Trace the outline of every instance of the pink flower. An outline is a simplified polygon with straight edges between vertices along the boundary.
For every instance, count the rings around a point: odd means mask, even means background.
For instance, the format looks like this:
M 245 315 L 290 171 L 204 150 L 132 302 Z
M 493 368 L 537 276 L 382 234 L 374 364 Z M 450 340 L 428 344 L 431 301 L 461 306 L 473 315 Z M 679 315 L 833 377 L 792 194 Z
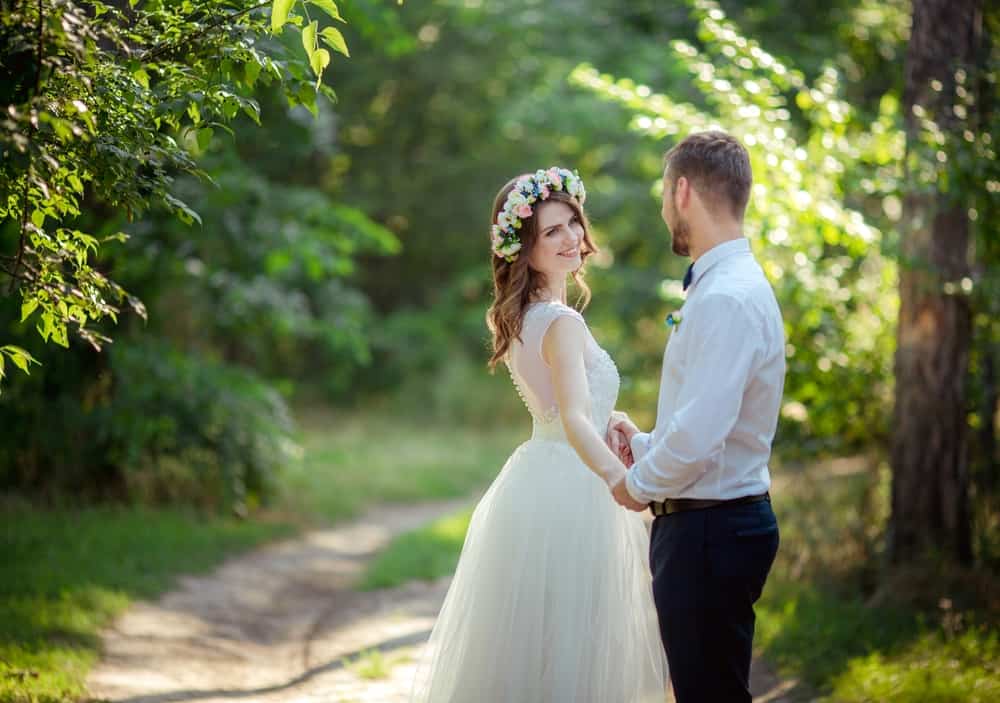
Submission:
M 560 190 L 562 186 L 561 177 L 559 172 L 557 168 L 551 168 L 547 173 L 549 179 L 556 190 Z
M 517 208 L 517 215 L 522 219 L 529 218 L 532 214 L 532 210 L 529 204 L 523 204 Z
M 540 199 L 545 200 L 549 197 L 550 193 L 550 190 L 546 187 L 542 187 L 540 191 L 540 196 L 539 194 Z

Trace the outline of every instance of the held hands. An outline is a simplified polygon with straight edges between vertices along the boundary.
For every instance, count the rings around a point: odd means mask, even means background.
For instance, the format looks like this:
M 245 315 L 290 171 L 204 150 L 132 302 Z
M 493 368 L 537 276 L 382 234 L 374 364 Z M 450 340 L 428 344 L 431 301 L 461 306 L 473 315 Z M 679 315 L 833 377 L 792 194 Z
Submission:
M 639 430 L 626 413 L 619 411 L 612 411 L 611 418 L 609 424 L 609 436 L 612 431 L 616 431 L 626 438 L 626 444 L 630 443 L 632 438 Z
M 607 443 L 612 452 L 619 458 L 626 468 L 631 468 L 634 462 L 634 458 L 631 449 L 629 439 L 625 433 L 618 429 L 609 426 L 607 439 Z
M 612 415 L 609 424 L 607 442 L 610 449 L 621 461 L 627 469 L 632 467 L 634 460 L 630 444 L 632 436 L 638 432 L 638 428 L 625 413 L 616 410 Z M 611 490 L 615 501 L 627 509 L 638 512 L 645 510 L 647 505 L 634 500 L 626 489 L 626 477 L 622 477 L 612 484 Z

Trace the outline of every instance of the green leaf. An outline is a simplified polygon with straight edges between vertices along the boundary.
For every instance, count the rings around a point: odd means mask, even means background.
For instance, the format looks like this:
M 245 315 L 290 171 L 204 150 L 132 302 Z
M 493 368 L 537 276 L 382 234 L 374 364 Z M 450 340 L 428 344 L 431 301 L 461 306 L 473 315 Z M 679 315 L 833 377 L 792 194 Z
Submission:
M 203 224 L 201 218 L 197 212 L 192 209 L 184 202 L 168 194 L 164 194 L 164 201 L 168 206 L 181 220 L 187 224 L 197 221 L 199 225 Z
M 302 84 L 295 96 L 302 105 L 307 108 L 314 117 L 318 115 L 318 110 L 316 106 L 316 90 L 312 85 L 306 84 Z
M 333 27 L 327 27 L 322 30 L 321 35 L 324 42 L 334 50 L 348 57 L 350 56 L 346 42 L 343 36 L 339 30 Z
M 310 3 L 321 9 L 330 17 L 335 20 L 347 23 L 340 14 L 337 5 L 331 0 L 309 0 Z
M 248 86 L 252 88 L 256 81 L 261 71 L 261 65 L 256 61 L 251 61 L 244 64 L 245 80 Z
M 203 151 L 208 148 L 214 135 L 214 130 L 209 127 L 198 129 L 197 136 L 197 141 L 199 148 Z
M 201 118 L 200 110 L 197 103 L 193 102 L 189 102 L 187 109 L 187 113 L 191 119 L 194 124 L 200 124 Z
M 260 108 L 257 102 L 253 100 L 248 100 L 242 103 L 242 108 L 245 114 L 253 120 L 258 126 L 261 125 L 260 116 Z
M 65 324 L 60 321 L 54 325 L 52 331 L 52 341 L 65 348 L 69 348 L 67 328 Z
M 279 33 L 283 25 L 287 22 L 289 13 L 295 0 L 275 0 L 272 4 L 271 25 L 272 32 Z
M 318 26 L 318 22 L 314 20 L 302 29 L 302 42 L 304 49 L 312 62 L 312 56 L 316 49 L 316 35 Z
M 12 345 L 7 345 L 0 348 L 1 351 L 9 356 L 16 366 L 26 373 L 30 374 L 29 366 L 29 362 L 34 363 L 38 363 L 27 351 L 19 347 Z
M 32 223 L 37 227 L 40 228 L 43 226 L 45 218 L 45 213 L 39 210 L 36 210 L 32 212 L 30 219 Z
M 144 88 L 148 90 L 149 88 L 149 77 L 147 72 L 143 68 L 139 68 L 132 73 L 133 78 Z
M 41 316 L 41 323 L 36 324 L 36 328 L 43 340 L 47 342 L 52 333 L 53 321 L 53 316 L 51 312 L 45 311 Z
M 330 53 L 325 49 L 320 48 L 315 51 L 310 58 L 312 68 L 317 77 L 321 76 L 323 70 L 330 62 Z
M 21 323 L 25 322 L 39 305 L 39 299 L 33 298 L 24 301 L 22 304 L 21 313 Z

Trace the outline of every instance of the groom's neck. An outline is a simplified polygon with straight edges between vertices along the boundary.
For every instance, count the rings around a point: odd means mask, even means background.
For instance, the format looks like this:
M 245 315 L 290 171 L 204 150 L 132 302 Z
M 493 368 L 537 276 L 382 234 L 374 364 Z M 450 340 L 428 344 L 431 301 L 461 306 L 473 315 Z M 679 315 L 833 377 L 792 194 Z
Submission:
M 692 228 L 689 248 L 691 259 L 695 261 L 708 251 L 721 244 L 744 237 L 742 223 L 734 220 L 724 222 L 711 222 L 698 229 Z

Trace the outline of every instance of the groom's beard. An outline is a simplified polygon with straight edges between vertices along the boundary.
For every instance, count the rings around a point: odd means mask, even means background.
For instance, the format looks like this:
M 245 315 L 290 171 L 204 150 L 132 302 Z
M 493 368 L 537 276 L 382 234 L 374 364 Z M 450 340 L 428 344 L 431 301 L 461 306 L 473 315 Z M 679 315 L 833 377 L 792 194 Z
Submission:
M 672 250 L 676 255 L 685 257 L 689 256 L 690 232 L 689 224 L 682 218 L 678 216 L 676 222 L 670 226 L 672 238 Z

